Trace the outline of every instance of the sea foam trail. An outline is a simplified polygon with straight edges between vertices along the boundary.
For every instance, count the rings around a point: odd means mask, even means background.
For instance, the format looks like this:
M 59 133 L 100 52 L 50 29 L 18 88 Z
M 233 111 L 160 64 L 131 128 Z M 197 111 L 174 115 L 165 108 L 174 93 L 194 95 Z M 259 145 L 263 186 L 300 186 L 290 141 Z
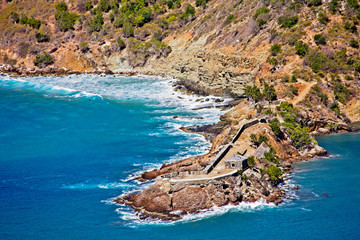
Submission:
M 38 82 L 27 81 L 22 79 L 13 78 L 1 79 L 0 77 L 0 87 L 6 87 L 12 89 L 30 91 L 34 92 L 41 93 L 48 96 L 49 95 L 61 97 L 88 98 L 93 99 L 97 98 L 102 99 L 100 95 L 77 90 L 71 88 L 54 85 L 46 84 Z
M 128 227 L 137 227 L 149 225 L 172 225 L 200 221 L 202 220 L 220 216 L 230 212 L 253 212 L 276 207 L 276 205 L 272 203 L 268 203 L 263 199 L 258 200 L 258 201 L 251 203 L 242 202 L 237 205 L 228 205 L 220 207 L 213 207 L 209 209 L 202 210 L 198 213 L 194 214 L 187 214 L 182 216 L 182 219 L 175 221 L 165 221 L 157 219 L 153 219 L 149 218 L 145 219 L 140 219 L 139 214 L 133 211 L 130 207 L 126 206 L 121 206 L 118 208 L 116 210 L 122 220 L 126 222 Z

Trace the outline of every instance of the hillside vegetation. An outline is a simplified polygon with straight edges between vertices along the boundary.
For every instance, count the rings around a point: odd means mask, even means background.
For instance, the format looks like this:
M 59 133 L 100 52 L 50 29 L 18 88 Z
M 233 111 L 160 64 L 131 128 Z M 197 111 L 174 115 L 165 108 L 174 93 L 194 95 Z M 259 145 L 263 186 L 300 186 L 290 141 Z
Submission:
M 53 0 L 26 1 L 14 0 L 2 2 L 0 16 L 0 61 L 4 64 L 33 69 L 52 67 L 71 69 L 80 71 L 93 70 L 133 71 L 158 74 L 163 73 L 182 79 L 186 87 L 199 93 L 238 96 L 244 96 L 246 86 L 255 86 L 262 91 L 266 85 L 273 86 L 278 99 L 283 99 L 296 104 L 310 116 L 319 119 L 340 119 L 344 122 L 360 120 L 359 88 L 360 56 L 359 57 L 360 5 L 359 0 L 264 0 L 260 1 L 240 0 L 219 1 L 212 0 L 70 0 L 65 2 Z M 273 100 L 259 95 L 251 99 L 256 101 Z M 249 89 L 258 93 L 255 88 Z

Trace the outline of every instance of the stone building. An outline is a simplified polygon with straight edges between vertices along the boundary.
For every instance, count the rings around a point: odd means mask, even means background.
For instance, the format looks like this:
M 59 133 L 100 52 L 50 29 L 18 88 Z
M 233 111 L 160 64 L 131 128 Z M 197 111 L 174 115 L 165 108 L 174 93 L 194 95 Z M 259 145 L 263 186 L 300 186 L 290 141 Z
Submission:
M 254 154 L 254 157 L 258 159 L 261 159 L 265 157 L 265 153 L 271 152 L 270 151 L 270 147 L 264 142 L 262 142 L 262 143 L 257 149 Z
M 239 154 L 236 154 L 225 160 L 225 168 L 228 169 L 239 169 L 243 170 L 247 168 L 248 167 L 247 162 L 247 158 Z

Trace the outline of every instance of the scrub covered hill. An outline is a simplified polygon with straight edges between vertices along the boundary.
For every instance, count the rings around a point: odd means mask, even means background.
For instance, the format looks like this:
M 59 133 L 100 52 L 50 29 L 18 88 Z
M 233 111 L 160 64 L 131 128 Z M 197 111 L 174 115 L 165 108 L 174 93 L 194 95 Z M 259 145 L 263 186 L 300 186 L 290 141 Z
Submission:
M 314 0 L 296 0 L 292 1 L 274 0 L 255 1 L 175 0 L 105 0 L 33 1 L 15 1 L 6 1 L 1 4 L 0 20 L 0 61 L 5 64 L 32 70 L 54 67 L 80 71 L 95 70 L 130 71 L 169 75 L 182 79 L 185 86 L 193 91 L 206 94 L 229 95 L 235 97 L 244 96 L 246 86 L 255 84 L 259 89 L 263 89 L 265 83 L 275 86 L 277 98 L 301 105 L 304 109 L 311 110 L 309 114 L 321 116 L 324 112 L 345 122 L 354 121 L 360 119 L 359 90 L 359 73 L 360 69 L 359 46 L 360 3 L 356 0 L 332 0 L 328 1 Z

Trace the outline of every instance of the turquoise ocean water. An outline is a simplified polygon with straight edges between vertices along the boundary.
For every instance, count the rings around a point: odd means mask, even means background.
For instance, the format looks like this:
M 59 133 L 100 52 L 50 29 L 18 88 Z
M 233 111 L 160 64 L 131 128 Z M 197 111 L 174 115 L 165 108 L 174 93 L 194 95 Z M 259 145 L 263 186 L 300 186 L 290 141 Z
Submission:
M 189 96 L 174 91 L 172 86 L 173 80 L 144 77 L 104 77 L 88 75 L 81 76 L 21 78 L 0 77 L 0 239 L 216 239 L 360 239 L 360 134 L 356 133 L 319 137 L 318 142 L 330 152 L 330 157 L 297 164 L 296 171 L 288 179 L 289 199 L 278 207 L 260 202 L 232 207 L 217 208 L 195 215 L 186 216 L 184 220 L 177 222 L 141 221 L 130 208 L 112 204 L 111 200 L 116 196 L 141 189 L 147 186 L 130 180 L 140 172 L 158 167 L 163 163 L 206 152 L 210 145 L 203 137 L 182 132 L 179 128 L 187 125 L 215 123 L 223 112 L 217 108 L 192 109 L 217 105 L 214 98 Z M 297 185 L 301 188 L 297 191 L 291 189 Z

